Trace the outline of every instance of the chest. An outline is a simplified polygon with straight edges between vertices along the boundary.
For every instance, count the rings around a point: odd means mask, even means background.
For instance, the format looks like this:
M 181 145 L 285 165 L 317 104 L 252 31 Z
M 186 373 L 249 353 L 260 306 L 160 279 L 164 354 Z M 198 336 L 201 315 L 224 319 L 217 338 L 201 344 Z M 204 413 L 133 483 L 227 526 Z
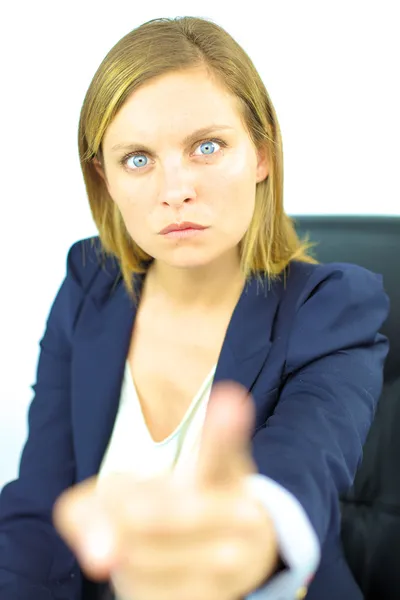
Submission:
M 170 318 L 143 310 L 136 317 L 127 358 L 131 374 L 148 430 L 154 441 L 158 442 L 168 437 L 179 425 L 198 391 L 213 367 L 217 363 L 229 322 L 230 314 L 221 315 L 217 318 L 194 318 L 182 316 Z

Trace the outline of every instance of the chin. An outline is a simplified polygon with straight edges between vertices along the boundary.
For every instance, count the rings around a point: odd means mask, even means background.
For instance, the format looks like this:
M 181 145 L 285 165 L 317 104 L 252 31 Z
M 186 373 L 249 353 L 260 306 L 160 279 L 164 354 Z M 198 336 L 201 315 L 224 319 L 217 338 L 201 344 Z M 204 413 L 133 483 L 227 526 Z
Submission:
M 177 269 L 181 269 L 183 270 L 188 269 L 192 269 L 201 268 L 205 267 L 211 263 L 211 261 L 203 261 L 187 260 L 184 260 L 180 261 L 168 261 L 169 266 Z
M 175 253 L 175 256 L 159 256 L 158 260 L 167 264 L 171 267 L 179 269 L 193 269 L 206 267 L 219 257 L 201 252 L 189 252 L 187 248 L 184 252 Z

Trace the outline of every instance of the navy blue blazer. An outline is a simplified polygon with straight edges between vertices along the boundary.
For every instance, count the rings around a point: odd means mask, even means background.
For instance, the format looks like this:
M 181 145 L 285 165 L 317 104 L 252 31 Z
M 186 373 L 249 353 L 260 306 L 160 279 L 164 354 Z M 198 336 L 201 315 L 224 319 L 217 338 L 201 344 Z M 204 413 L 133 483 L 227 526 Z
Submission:
M 251 391 L 257 411 L 252 446 L 254 458 L 260 472 L 274 479 L 297 497 L 307 513 L 320 541 L 322 553 L 321 563 L 309 590 L 307 600 L 359 600 L 362 596 L 344 559 L 340 538 L 339 496 L 351 486 L 362 455 L 362 449 L 383 384 L 383 364 L 388 351 L 388 341 L 379 331 L 388 314 L 389 300 L 383 289 L 381 276 L 355 265 L 339 263 L 315 265 L 293 261 L 283 276 L 262 286 L 254 279 L 250 279 L 237 304 L 229 325 L 219 359 L 214 381 L 229 379 L 238 381 Z M 51 516 L 54 502 L 65 489 L 98 473 L 116 418 L 124 369 L 136 310 L 124 287 L 116 261 L 110 257 L 101 262 L 99 237 L 94 237 L 74 243 L 68 253 L 66 275 L 52 305 L 41 342 L 34 395 L 29 411 L 29 434 L 21 457 L 19 477 L 5 486 L 0 497 L 0 598 L 6 600 L 84 600 L 101 597 L 102 584 L 88 582 L 81 572 L 74 556 L 54 530 Z M 139 294 L 143 275 L 135 278 Z

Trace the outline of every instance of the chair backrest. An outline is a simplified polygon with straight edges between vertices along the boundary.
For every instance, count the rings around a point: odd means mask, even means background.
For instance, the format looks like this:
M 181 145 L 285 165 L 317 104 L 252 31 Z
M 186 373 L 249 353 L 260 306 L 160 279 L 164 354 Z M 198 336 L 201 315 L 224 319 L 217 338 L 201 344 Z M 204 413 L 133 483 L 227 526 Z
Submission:
M 391 303 L 390 314 L 381 331 L 389 338 L 390 350 L 385 365 L 384 386 L 375 417 L 364 448 L 364 457 L 352 488 L 342 499 L 342 538 L 348 562 L 367 600 L 398 600 L 400 596 L 400 469 L 397 465 L 400 458 L 400 217 L 356 216 L 293 216 L 297 231 L 302 236 L 308 232 L 310 240 L 319 243 L 312 252 L 320 262 L 348 262 L 357 264 L 383 275 L 384 286 Z

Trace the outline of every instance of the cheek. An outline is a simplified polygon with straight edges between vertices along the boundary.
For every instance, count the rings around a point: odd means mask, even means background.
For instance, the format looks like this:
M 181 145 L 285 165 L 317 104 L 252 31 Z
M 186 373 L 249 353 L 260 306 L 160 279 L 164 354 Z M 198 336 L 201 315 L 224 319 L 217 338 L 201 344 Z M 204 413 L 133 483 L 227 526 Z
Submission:
M 135 184 L 130 177 L 121 177 L 115 178 L 111 185 L 109 183 L 109 194 L 119 209 L 125 220 L 130 216 L 144 213 L 145 204 L 143 200 L 145 196 L 145 191 L 142 186 L 135 185 Z
M 244 161 L 236 161 L 217 174 L 216 172 L 207 182 L 207 189 L 204 193 L 205 198 L 209 197 L 213 199 L 213 204 L 220 213 L 231 222 L 245 221 L 244 226 L 250 221 L 254 210 L 255 200 L 256 183 L 254 175 L 250 173 L 248 164 Z
M 255 170 L 253 167 L 251 159 L 246 152 L 242 151 L 237 153 L 232 160 L 226 161 L 223 167 L 220 171 L 215 173 L 217 179 L 216 183 L 218 187 L 226 190 L 229 195 L 241 200 L 251 200 L 251 195 L 255 193 Z
M 112 198 L 121 209 L 126 206 L 130 206 L 136 203 L 134 199 L 138 198 L 137 188 L 129 177 L 123 176 L 115 176 L 114 178 L 110 178 L 109 188 L 109 192 Z
M 143 193 L 138 192 L 138 190 L 134 189 L 131 182 L 129 185 L 120 180 L 117 184 L 109 185 L 109 193 L 113 201 L 117 206 L 120 212 L 126 228 L 133 239 L 140 245 L 146 237 L 147 227 L 143 226 L 148 219 L 148 208 L 145 203 Z

